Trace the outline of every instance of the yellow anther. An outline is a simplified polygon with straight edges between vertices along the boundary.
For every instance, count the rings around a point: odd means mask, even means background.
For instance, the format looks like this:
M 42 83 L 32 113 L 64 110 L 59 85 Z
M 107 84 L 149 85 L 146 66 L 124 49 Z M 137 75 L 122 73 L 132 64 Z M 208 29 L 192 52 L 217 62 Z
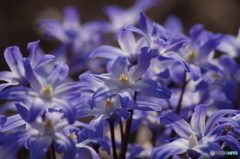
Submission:
M 128 81 L 130 79 L 124 74 L 122 74 L 119 79 L 121 81 Z
M 198 146 L 198 143 L 197 138 L 195 134 L 191 134 L 193 135 L 189 136 L 189 139 L 188 144 L 190 148 L 192 148 L 196 146 L 197 144 Z
M 107 106 L 113 103 L 111 100 L 105 100 L 105 105 Z
M 161 38 L 158 38 L 160 39 L 156 39 L 159 41 L 165 41 Z
M 77 137 L 75 132 L 72 133 L 68 136 L 73 139 L 76 139 Z
M 196 57 L 197 53 L 194 51 L 190 51 L 188 52 L 188 56 L 190 59 L 194 59 Z
M 48 93 L 52 92 L 52 87 L 49 85 L 45 86 L 42 90 L 43 92 Z
M 222 79 L 221 76 L 217 75 L 219 74 L 213 73 L 212 72 L 212 76 L 217 80 L 221 80 Z
M 52 127 L 52 124 L 50 120 L 47 121 L 43 124 L 47 127 Z

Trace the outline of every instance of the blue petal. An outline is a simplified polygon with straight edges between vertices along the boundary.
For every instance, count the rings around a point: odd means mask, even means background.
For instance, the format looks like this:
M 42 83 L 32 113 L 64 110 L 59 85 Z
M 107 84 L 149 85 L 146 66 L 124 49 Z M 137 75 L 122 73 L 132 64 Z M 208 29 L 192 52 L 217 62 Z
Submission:
M 113 74 L 118 78 L 123 74 L 127 75 L 128 71 L 127 64 L 127 59 L 124 57 L 118 57 L 113 64 L 112 69 L 112 74 Z
M 146 34 L 148 34 L 148 29 L 146 17 L 142 11 L 140 14 L 139 25 L 140 29 Z
M 222 83 L 222 88 L 225 94 L 230 101 L 235 101 L 238 97 L 238 83 L 236 79 L 225 79 L 227 80 L 223 80 Z
M 178 135 L 182 137 L 186 137 L 190 136 L 195 133 L 192 129 L 190 125 L 178 115 L 174 113 L 170 112 L 169 112 L 165 114 L 160 117 L 160 123 L 164 125 L 173 129 L 174 129 L 174 130 Z
M 41 137 L 37 140 L 34 141 L 30 150 L 30 154 L 32 159 L 41 159 L 43 156 L 48 150 L 52 142 L 52 137 L 50 136 L 43 136 Z
M 0 92 L 0 99 L 9 100 L 21 100 L 25 98 L 26 98 L 27 95 L 28 97 L 30 89 L 26 87 L 12 87 L 8 89 L 6 89 Z
M 143 101 L 136 101 L 136 103 L 135 103 L 128 108 L 129 109 L 143 110 L 146 111 L 162 111 L 162 107 L 158 104 L 156 104 L 151 102 Z
M 148 79 L 143 79 L 138 81 L 134 84 L 133 84 L 131 88 L 136 91 L 139 92 L 152 96 L 165 99 L 169 99 L 170 98 L 172 93 L 171 92 L 166 86 L 158 82 Z
M 240 144 L 238 140 L 232 136 L 228 135 L 223 135 L 225 136 L 218 136 L 216 139 L 216 141 L 222 141 L 226 144 L 233 150 L 240 152 Z
M 56 38 L 61 41 L 63 42 L 67 42 L 68 39 L 67 38 L 61 25 L 58 21 L 54 20 L 44 20 L 40 21 L 37 25 L 39 28 L 44 28 L 45 30 L 45 35 Z
M 158 77 L 166 79 L 170 77 L 169 69 L 167 68 L 162 68 L 161 72 L 158 74 L 157 75 Z
M 205 59 L 206 59 L 206 58 L 209 54 L 209 53 L 215 49 L 220 42 L 221 42 L 222 36 L 221 34 L 217 34 L 215 35 L 214 35 L 200 48 L 199 53 L 198 60 Z
M 191 78 L 195 81 L 197 81 L 201 76 L 201 69 L 197 66 L 190 64 L 190 73 L 189 71 Z
M 53 55 L 47 54 L 45 55 L 40 59 L 39 60 L 36 64 L 34 68 L 35 69 L 41 66 L 43 66 L 48 63 L 54 60 L 55 60 L 55 56 Z
M 3 159 L 13 159 L 16 154 L 18 151 L 24 144 L 29 138 L 29 136 L 24 133 L 25 132 L 20 131 L 4 136 L 5 139 L 3 147 L 1 147 L 0 154 L 0 158 Z M 2 145 L 1 142 L 0 144 Z
M 31 66 L 35 67 L 37 62 L 38 62 L 39 59 L 37 58 L 39 58 L 37 53 L 38 53 L 37 51 L 40 40 L 39 40 L 37 41 L 36 41 L 28 43 L 27 48 L 30 54 L 29 55 L 29 60 L 31 64 Z
M 109 143 L 104 139 L 98 138 L 96 138 L 89 141 L 100 144 L 103 150 L 105 150 L 108 154 L 109 156 L 111 153 L 111 149 Z
M 19 114 L 15 114 L 17 115 L 13 115 L 7 118 L 7 120 L 1 130 L 1 132 L 5 132 L 18 127 L 23 125 L 26 124 L 26 123 Z
M 21 115 L 22 119 L 26 121 L 27 123 L 28 121 L 29 113 L 29 109 L 26 107 L 20 104 L 17 103 L 15 104 L 18 111 L 19 115 Z
M 122 114 L 121 115 L 124 119 L 128 119 L 131 115 L 127 110 L 119 108 L 118 107 L 115 111 L 120 113 L 118 114 Z
M 79 15 L 78 11 L 76 10 L 78 9 L 73 6 L 67 6 L 69 7 L 65 7 L 64 10 L 64 21 L 63 25 L 67 28 L 78 29 L 76 28 L 80 26 L 80 21 L 79 21 L 80 19 L 78 15 Z
M 56 87 L 54 91 L 54 96 L 56 97 L 60 97 L 69 95 L 69 94 L 77 91 L 81 88 L 82 84 L 79 82 L 66 82 L 68 83 L 64 83 Z
M 118 37 L 118 42 L 122 50 L 128 54 L 129 56 L 132 53 L 134 53 L 134 47 L 136 43 L 135 38 L 132 32 L 128 30 L 125 29 L 125 27 L 121 28 L 120 28 L 117 35 Z
M 186 152 L 187 148 L 186 145 L 186 141 L 185 141 L 186 139 L 179 138 L 181 139 L 176 140 L 169 144 L 166 144 L 158 148 L 154 147 L 151 154 L 151 158 L 156 159 L 166 159 L 171 156 L 174 155 L 181 154 L 185 152 Z
M 173 15 L 169 15 L 171 16 L 168 16 L 164 23 L 165 28 L 172 32 L 177 32 L 175 33 L 180 32 L 184 29 L 183 28 L 182 23 L 180 19 L 177 17 Z
M 68 102 L 64 100 L 60 99 L 58 99 L 54 98 L 53 101 L 59 105 L 56 106 L 58 106 L 62 109 L 65 114 L 67 119 L 68 119 L 69 124 L 73 124 L 75 122 L 76 116 L 76 108 L 73 106 Z
M 66 79 L 68 75 L 69 69 L 68 65 L 62 62 L 56 62 L 54 65 L 54 69 L 53 71 L 47 79 L 47 83 L 51 85 L 53 88 L 54 89 L 59 85 Z
M 19 48 L 20 47 L 14 46 L 10 47 L 9 47 L 5 49 L 4 54 L 5 59 L 11 71 L 15 74 L 16 74 L 20 77 L 22 77 L 24 74 L 24 70 L 23 66 L 22 59 L 23 58 Z
M 191 39 L 194 41 L 197 41 L 200 36 L 200 35 L 202 32 L 203 30 L 204 32 L 204 26 L 200 24 L 197 24 L 193 26 L 190 30 Z
M 221 117 L 225 115 L 234 113 L 238 112 L 238 110 L 222 109 L 223 110 L 218 110 L 218 111 L 213 113 L 209 118 L 206 124 L 206 127 L 205 136 L 210 132 Z
M 142 77 L 142 76 L 146 71 L 149 67 L 150 66 L 150 62 L 153 56 L 153 50 L 148 48 L 149 47 L 143 47 L 141 50 L 138 61 L 138 64 L 134 66 L 129 70 L 129 75 L 131 80 L 136 81 Z
M 6 123 L 7 119 L 5 115 L 0 115 L 0 131 L 1 129 L 4 125 Z
M 24 67 L 26 71 L 25 73 L 27 78 L 28 78 L 28 80 L 32 88 L 37 92 L 38 92 L 40 91 L 42 87 L 40 82 L 37 76 L 32 69 L 32 68 L 28 59 L 24 59 L 23 64 L 24 62 Z
M 192 129 L 200 136 L 202 136 L 204 134 L 205 130 L 205 121 L 206 111 L 208 107 L 208 105 L 204 104 L 200 104 L 202 105 L 197 105 L 194 109 L 194 113 L 192 114 L 191 123 Z
M 127 54 L 118 48 L 111 46 L 103 45 L 105 46 L 101 46 L 96 49 L 90 56 L 90 58 L 101 57 L 111 59 L 115 59 L 120 56 L 127 56 Z
M 36 118 L 42 115 L 45 111 L 47 106 L 46 107 L 46 103 L 44 103 L 42 99 L 38 98 L 34 98 L 34 100 L 32 101 L 28 116 L 28 122 L 30 123 L 34 121 L 35 121 Z

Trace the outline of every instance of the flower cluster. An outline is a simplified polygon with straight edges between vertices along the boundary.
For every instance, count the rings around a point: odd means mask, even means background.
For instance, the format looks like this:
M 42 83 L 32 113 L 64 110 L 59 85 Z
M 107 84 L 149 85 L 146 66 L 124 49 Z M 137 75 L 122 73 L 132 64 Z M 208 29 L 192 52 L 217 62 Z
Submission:
M 197 24 L 190 29 L 189 34 L 184 34 L 181 22 L 176 16 L 169 16 L 163 26 L 154 22 L 144 14 L 146 10 L 158 4 L 158 0 L 139 0 L 130 8 L 125 10 L 117 6 L 108 6 L 103 9 L 110 21 L 100 20 L 81 24 L 77 9 L 71 6 L 65 8 L 63 22 L 48 19 L 40 21 L 37 26 L 46 37 L 55 39 L 61 43 L 51 54 L 45 54 L 39 46 L 40 41 L 30 42 L 27 47 L 29 54 L 28 58 L 23 56 L 18 46 L 7 47 L 3 54 L 10 70 L 0 72 L 0 99 L 9 101 L 0 106 L 0 159 L 25 158 L 40 159 L 44 157 L 48 159 L 103 158 L 107 155 L 115 159 L 151 158 L 155 159 L 180 158 L 187 158 L 198 159 L 206 157 L 220 158 L 224 155 L 212 155 L 209 151 L 223 151 L 227 148 L 240 153 L 240 98 L 239 94 L 240 74 L 240 67 L 238 62 L 240 57 L 240 34 L 236 37 L 232 35 L 215 34 L 205 29 L 203 25 Z M 106 34 L 113 34 L 107 41 Z M 118 43 L 119 46 L 111 46 L 111 43 Z M 74 79 L 75 75 L 79 75 L 79 80 Z M 9 111 L 14 111 L 13 115 L 9 115 Z M 215 54 L 216 50 L 222 53 Z

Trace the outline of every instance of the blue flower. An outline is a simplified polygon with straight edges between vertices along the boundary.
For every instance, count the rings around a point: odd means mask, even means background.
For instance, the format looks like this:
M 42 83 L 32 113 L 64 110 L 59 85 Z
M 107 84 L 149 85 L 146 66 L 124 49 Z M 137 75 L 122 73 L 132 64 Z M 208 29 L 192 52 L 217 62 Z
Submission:
M 80 86 L 78 82 L 71 82 L 63 83 L 66 78 L 67 78 L 69 69 L 67 65 L 63 63 L 55 62 L 54 69 L 47 79 L 43 79 L 42 77 L 37 75 L 31 67 L 28 59 L 24 59 L 24 67 L 26 71 L 26 77 L 28 78 L 31 88 L 25 87 L 13 87 L 5 90 L 0 93 L 0 98 L 10 100 L 24 100 L 28 99 L 29 100 L 37 98 L 41 99 L 34 105 L 34 101 L 29 111 L 33 111 L 40 115 L 49 107 L 55 107 L 55 109 L 63 109 L 70 123 L 73 123 L 75 119 L 75 109 L 67 99 L 68 95 L 73 92 L 79 90 Z M 46 104 L 37 104 L 42 101 Z
M 105 7 L 104 10 L 104 11 L 110 19 L 111 23 L 109 27 L 109 31 L 113 32 L 117 32 L 118 29 L 124 26 L 131 24 L 131 25 L 135 25 L 137 21 L 139 14 L 139 12 L 148 10 L 150 8 L 158 4 L 160 2 L 157 0 L 147 0 L 149 1 L 143 0 L 137 0 L 134 5 L 130 8 L 126 9 L 123 9 L 118 6 L 114 5 Z
M 237 139 L 230 135 L 218 136 L 218 132 L 224 127 L 219 126 L 215 128 L 214 127 L 218 120 L 224 115 L 234 113 L 238 110 L 220 110 L 216 112 L 211 115 L 205 124 L 205 116 L 208 106 L 204 104 L 195 106 L 194 112 L 191 119 L 191 126 L 188 123 L 175 113 L 169 112 L 160 117 L 160 122 L 164 125 L 172 128 L 180 137 L 171 142 L 167 144 L 157 148 L 153 148 L 152 154 L 152 158 L 159 158 L 163 159 L 167 158 L 172 155 L 181 154 L 189 150 L 195 150 L 193 151 L 188 151 L 188 155 L 191 157 L 196 158 L 201 154 L 206 154 L 204 155 L 210 156 L 210 150 L 219 151 L 223 151 L 219 145 L 218 141 L 222 141 L 226 143 L 230 147 L 234 150 L 239 151 L 240 149 L 240 145 Z
M 167 87 L 155 81 L 148 79 L 141 79 L 141 76 L 145 73 L 148 68 L 150 64 L 150 61 L 152 57 L 152 52 L 146 47 L 141 49 L 141 52 L 139 56 L 138 64 L 134 66 L 129 69 L 128 67 L 127 60 L 126 58 L 119 57 L 115 62 L 112 67 L 112 73 L 105 74 L 99 75 L 92 75 L 95 79 L 103 83 L 104 83 L 105 87 L 101 87 L 95 92 L 93 96 L 92 103 L 101 99 L 104 99 L 109 96 L 115 94 L 119 93 L 128 92 L 131 96 L 133 99 L 135 92 L 139 92 L 143 93 L 160 98 L 168 99 L 171 95 L 171 93 Z
M 26 69 L 24 68 L 24 64 L 23 60 L 27 58 L 22 58 L 22 54 L 20 51 L 19 47 L 15 46 L 13 46 L 5 49 L 4 53 L 4 57 L 11 71 L 1 71 L 0 74 L 0 80 L 3 81 L 8 82 L 6 83 L 0 84 L 0 91 L 6 87 L 11 86 L 21 85 L 22 86 L 27 86 L 29 85 L 29 81 L 27 75 Z M 30 53 L 28 59 L 30 64 L 32 68 L 36 70 L 37 69 L 51 61 L 55 59 L 56 58 L 52 55 L 46 54 L 48 55 L 42 55 L 38 48 L 39 41 L 35 41 L 37 42 L 30 42 L 28 45 L 28 49 Z

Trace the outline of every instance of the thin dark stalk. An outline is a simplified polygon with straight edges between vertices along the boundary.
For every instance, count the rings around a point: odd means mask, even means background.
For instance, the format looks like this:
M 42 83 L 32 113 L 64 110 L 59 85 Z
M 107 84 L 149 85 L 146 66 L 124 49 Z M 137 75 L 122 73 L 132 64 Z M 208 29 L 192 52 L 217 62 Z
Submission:
M 238 110 L 239 108 L 238 109 L 238 104 L 237 100 L 233 102 L 232 103 L 234 107 L 234 109 Z
M 112 147 L 113 153 L 113 159 L 117 159 L 116 145 L 115 141 L 114 126 L 114 122 L 109 121 L 110 130 L 111 134 Z
M 120 159 L 125 159 L 125 157 L 127 149 L 129 137 L 130 133 L 132 120 L 133 116 L 133 110 L 129 110 L 129 111 L 131 114 L 130 118 L 127 120 L 126 127 L 125 135 L 124 136 L 124 140 L 122 142 L 121 146 L 121 150 Z
M 120 127 L 121 139 L 122 141 L 124 139 L 123 126 L 122 120 L 121 119 L 119 125 L 120 123 Z
M 51 148 L 52 147 L 50 147 L 47 152 L 46 154 L 46 158 L 48 159 L 52 159 Z
M 52 156 L 53 159 L 56 159 L 55 148 L 54 144 L 55 146 L 54 141 L 51 146 Z
M 179 114 L 181 109 L 182 101 L 185 89 L 186 86 L 189 81 L 186 81 L 186 70 L 184 73 L 183 82 L 181 90 L 180 98 L 179 99 L 176 111 L 176 114 Z

